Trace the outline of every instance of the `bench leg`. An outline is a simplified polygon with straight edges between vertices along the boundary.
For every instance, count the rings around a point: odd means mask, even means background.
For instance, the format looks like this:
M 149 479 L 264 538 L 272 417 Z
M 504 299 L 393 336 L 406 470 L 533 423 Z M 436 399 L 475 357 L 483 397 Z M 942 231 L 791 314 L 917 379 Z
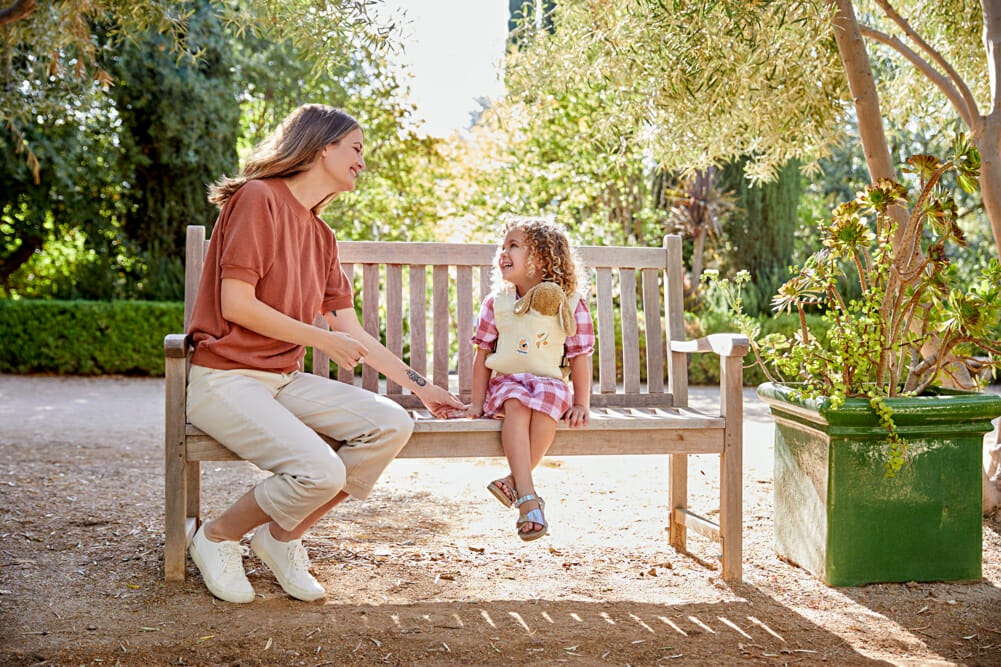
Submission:
M 171 462 L 169 458 L 165 478 L 165 539 L 164 556 L 165 580 L 170 581 L 182 581 L 185 577 L 186 528 L 187 502 L 187 487 L 184 461 Z
M 678 521 L 675 514 L 676 510 L 687 510 L 688 466 L 688 454 L 671 454 L 669 458 L 669 542 L 671 546 L 680 551 L 687 551 L 687 534 L 685 525 Z
M 196 528 L 200 525 L 200 462 L 188 462 L 185 467 L 186 495 L 186 516 L 189 520 L 194 519 L 194 523 Z M 193 534 L 188 536 L 189 541 Z
M 725 582 L 738 583 L 742 582 L 742 495 L 741 452 L 739 447 L 729 448 L 721 455 L 720 464 L 721 494 L 720 523 L 720 535 L 722 543 L 722 577 Z
M 726 422 L 725 447 L 720 459 L 720 534 L 722 542 L 722 578 L 729 583 L 740 583 L 742 579 L 742 519 L 743 504 L 742 451 L 743 443 L 742 414 L 743 410 L 741 378 L 742 374 L 742 359 L 738 357 L 724 357 L 721 366 L 721 411 Z

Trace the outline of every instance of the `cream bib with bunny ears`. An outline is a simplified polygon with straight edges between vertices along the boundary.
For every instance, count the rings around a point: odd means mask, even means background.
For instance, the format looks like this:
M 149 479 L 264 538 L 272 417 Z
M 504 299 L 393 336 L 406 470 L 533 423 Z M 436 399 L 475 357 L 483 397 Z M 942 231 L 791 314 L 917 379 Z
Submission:
M 564 379 L 565 375 L 561 366 L 564 355 L 564 345 L 566 338 L 560 314 L 543 315 L 531 308 L 520 314 L 515 313 L 516 296 L 512 291 L 496 295 L 494 302 L 494 316 L 498 334 L 495 351 L 486 357 L 486 367 L 503 374 L 528 372 L 538 376 Z M 567 304 L 572 315 L 580 298 L 574 295 Z

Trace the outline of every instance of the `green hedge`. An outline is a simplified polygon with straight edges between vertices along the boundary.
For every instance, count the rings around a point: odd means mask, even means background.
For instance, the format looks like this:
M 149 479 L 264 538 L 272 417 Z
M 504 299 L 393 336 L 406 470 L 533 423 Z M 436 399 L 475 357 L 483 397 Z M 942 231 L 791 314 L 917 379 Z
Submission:
M 41 300 L 2 300 L 0 308 L 0 373 L 44 373 L 82 375 L 118 374 L 163 376 L 163 337 L 168 333 L 182 332 L 183 303 L 169 302 L 124 301 L 108 302 Z M 693 385 L 710 385 L 719 383 L 719 360 L 714 354 L 702 354 L 690 356 L 689 383 Z M 686 326 L 686 335 L 692 338 L 720 331 L 734 331 L 725 324 L 707 324 L 692 316 Z M 777 318 L 761 317 L 762 335 L 776 331 L 793 332 L 799 323 L 794 317 Z M 745 386 L 755 386 L 765 380 L 761 370 L 753 364 L 753 355 L 745 359 L 744 382 Z M 645 376 L 645 368 L 641 368 L 641 375 Z
M 166 334 L 183 331 L 183 303 L 169 302 L 123 301 L 109 302 L 41 300 L 0 300 L 0 373 L 46 373 L 80 375 L 118 374 L 162 376 L 164 372 L 163 339 Z

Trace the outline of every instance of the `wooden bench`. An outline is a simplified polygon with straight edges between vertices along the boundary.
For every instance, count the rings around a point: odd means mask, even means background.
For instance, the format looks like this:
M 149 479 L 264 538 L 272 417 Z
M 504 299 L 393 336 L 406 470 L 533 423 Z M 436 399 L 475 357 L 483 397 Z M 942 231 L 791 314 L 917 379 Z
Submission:
M 595 321 L 598 376 L 593 387 L 591 423 L 585 430 L 559 426 L 550 456 L 649 454 L 669 455 L 669 543 L 684 552 L 688 529 L 722 541 L 722 579 L 739 583 L 742 574 L 742 361 L 749 348 L 746 338 L 728 333 L 691 341 L 684 341 L 682 246 L 680 236 L 667 236 L 661 248 L 584 246 L 579 251 L 591 274 L 591 310 Z M 471 339 L 480 300 L 488 293 L 495 245 L 471 244 L 340 241 L 340 260 L 358 292 L 362 325 L 436 385 L 450 388 L 468 403 L 471 387 L 473 351 Z M 236 455 L 185 421 L 186 379 L 190 349 L 183 334 L 166 335 L 165 489 L 166 493 L 165 579 L 183 580 L 187 547 L 200 521 L 200 464 L 204 461 L 237 460 Z M 337 379 L 381 392 L 408 408 L 416 421 L 415 432 L 399 457 L 502 457 L 498 419 L 438 420 L 428 413 L 416 397 L 380 377 L 372 368 L 363 367 L 358 378 L 351 369 L 337 371 Z M 718 454 L 720 458 L 719 523 L 713 522 L 688 511 L 687 476 L 689 454 Z M 697 352 L 716 352 L 721 362 L 720 414 L 708 415 L 688 408 L 687 356 Z M 188 227 L 186 258 L 185 327 L 189 319 L 207 248 L 203 226 Z M 313 372 L 329 377 L 331 363 L 320 352 L 313 355 Z M 616 327 L 620 330 L 622 355 L 616 353 Z M 640 364 L 644 364 L 648 381 L 641 384 Z M 327 325 L 321 316 L 316 325 Z

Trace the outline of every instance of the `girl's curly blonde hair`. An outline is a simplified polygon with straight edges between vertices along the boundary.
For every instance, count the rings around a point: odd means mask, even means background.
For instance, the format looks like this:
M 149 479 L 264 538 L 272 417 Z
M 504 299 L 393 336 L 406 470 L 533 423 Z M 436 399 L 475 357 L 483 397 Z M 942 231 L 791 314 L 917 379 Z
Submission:
M 577 294 L 581 294 L 587 289 L 587 275 L 575 249 L 571 244 L 565 227 L 548 219 L 536 217 L 519 216 L 506 219 L 500 231 L 499 245 L 510 231 L 517 229 L 523 232 L 528 249 L 530 265 L 541 272 L 541 281 L 558 283 L 568 297 Z M 499 267 L 495 258 L 492 274 L 492 284 L 495 292 L 503 289 L 506 283 L 501 276 Z M 500 254 L 500 244 L 496 254 Z

